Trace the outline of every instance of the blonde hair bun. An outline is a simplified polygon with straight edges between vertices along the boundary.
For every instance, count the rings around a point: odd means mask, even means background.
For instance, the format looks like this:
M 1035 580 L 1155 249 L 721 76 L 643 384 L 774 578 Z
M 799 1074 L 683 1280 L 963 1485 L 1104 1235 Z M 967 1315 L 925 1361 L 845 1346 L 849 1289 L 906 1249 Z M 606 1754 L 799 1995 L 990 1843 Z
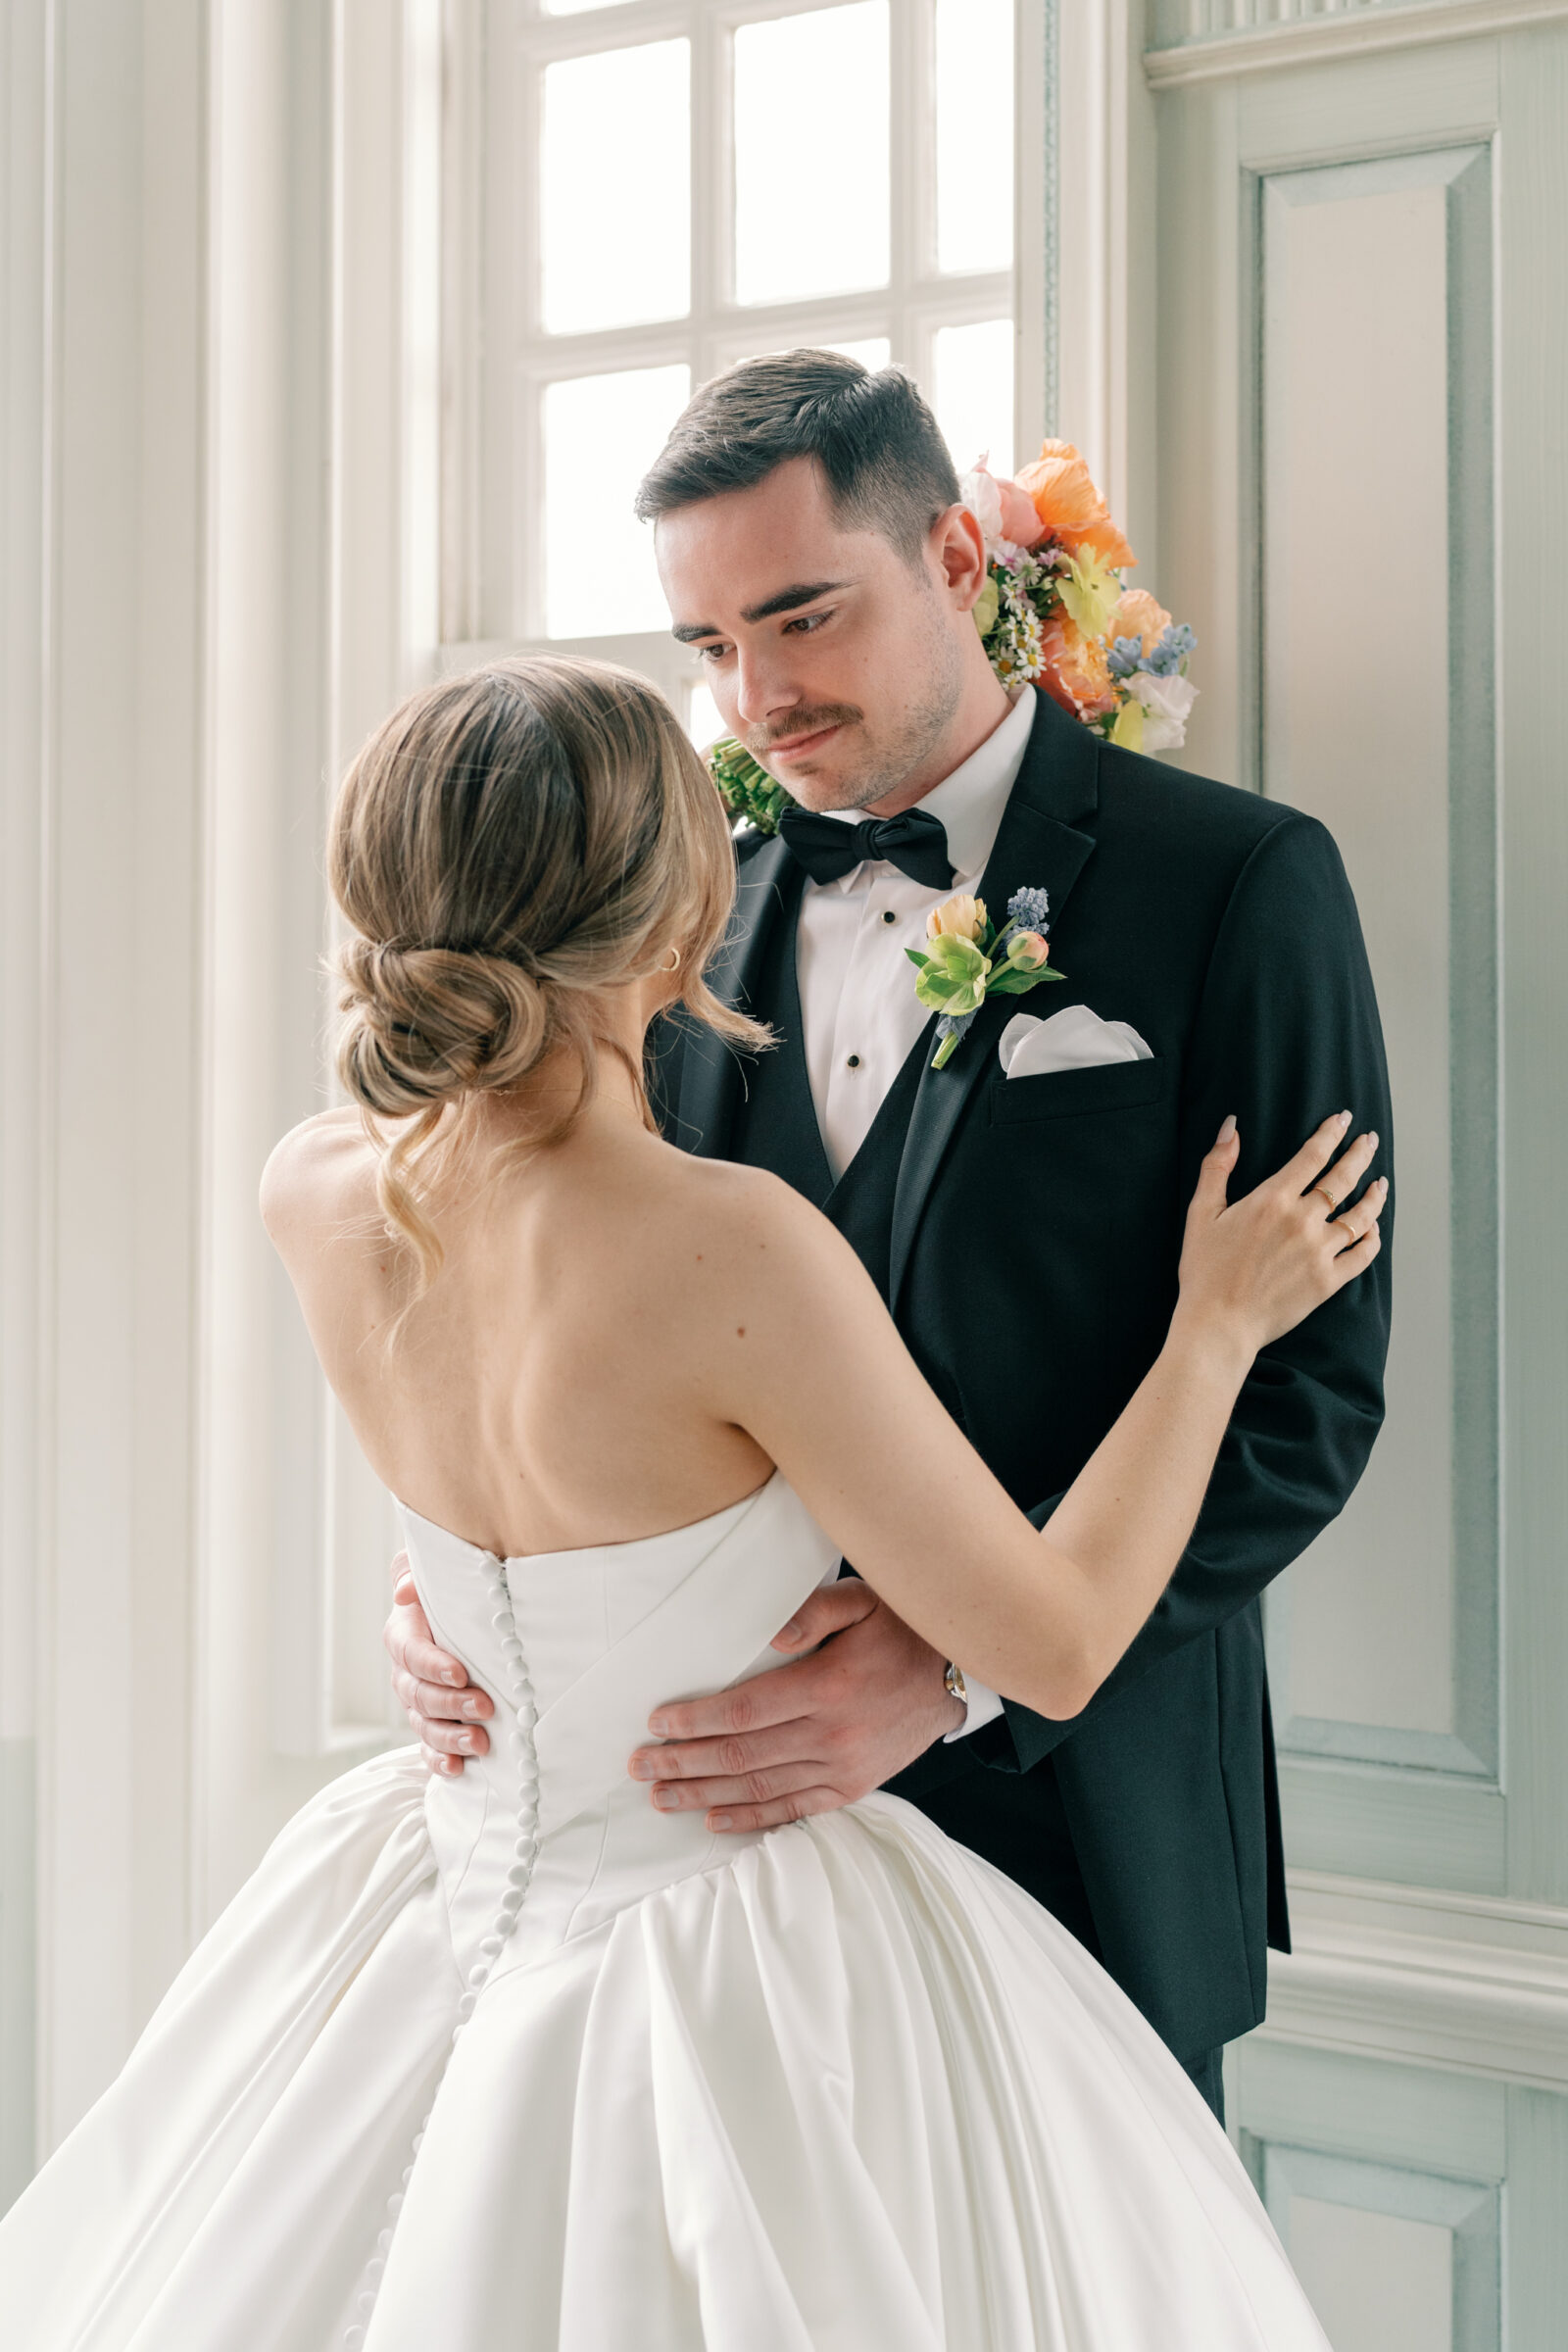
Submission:
M 463 1094 L 516 1087 L 543 1053 L 551 1022 L 542 980 L 512 959 L 441 948 L 404 948 L 357 939 L 345 944 L 337 962 L 344 989 L 339 1004 L 349 1018 L 342 1045 L 343 1076 L 349 1090 L 372 1112 L 393 1118 L 416 1114 Z
M 541 654 L 494 663 L 415 694 L 381 725 L 354 761 L 334 805 L 328 847 L 329 885 L 352 933 L 334 956 L 346 1017 L 337 1052 L 342 1084 L 371 1116 L 405 1123 L 382 1148 L 378 1193 L 390 1229 L 414 1248 L 427 1281 L 441 1253 L 417 1199 L 463 1142 L 463 1107 L 481 1095 L 509 1090 L 527 1110 L 527 1080 L 541 1060 L 564 1050 L 579 1074 L 575 1101 L 528 1124 L 528 1148 L 564 1139 L 594 1096 L 601 1051 L 619 1054 L 612 994 L 676 960 L 675 1004 L 731 1043 L 756 1051 L 770 1033 L 713 997 L 702 975 L 723 936 L 734 899 L 735 869 L 728 820 L 712 783 L 666 701 L 647 679 L 612 665 Z

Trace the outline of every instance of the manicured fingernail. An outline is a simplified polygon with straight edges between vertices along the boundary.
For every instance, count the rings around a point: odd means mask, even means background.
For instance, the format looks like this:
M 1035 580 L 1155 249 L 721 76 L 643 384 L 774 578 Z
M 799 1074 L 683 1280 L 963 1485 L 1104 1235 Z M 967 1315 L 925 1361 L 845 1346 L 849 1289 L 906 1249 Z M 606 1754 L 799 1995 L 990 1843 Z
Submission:
M 640 1754 L 633 1756 L 630 1765 L 631 1776 L 644 1781 L 654 1779 L 654 1767 L 651 1759 Z
M 1337 1123 L 1343 1127 L 1348 1127 L 1351 1121 L 1352 1115 L 1350 1110 L 1347 1109 L 1338 1114 Z
M 654 1791 L 653 1802 L 656 1807 L 662 1810 L 678 1809 L 681 1801 L 679 1789 L 668 1784 L 662 1784 Z
M 1377 1131 L 1370 1131 L 1367 1139 L 1369 1147 L 1375 1150 L 1380 1141 Z
M 1221 1127 L 1217 1140 L 1221 1143 L 1227 1141 L 1237 1133 L 1238 1122 L 1235 1114 L 1228 1114 Z
M 732 1826 L 733 1816 L 727 1812 L 713 1812 L 709 1817 L 709 1827 L 713 1831 L 728 1831 Z
M 468 1732 L 463 1732 L 457 1735 L 455 1744 L 458 1749 L 465 1753 L 475 1753 L 475 1739 L 473 1734 Z
M 802 1637 L 803 1629 L 799 1620 L 795 1618 L 786 1624 L 775 1639 L 776 1644 L 792 1643 L 798 1642 Z
M 461 1685 L 465 1678 L 463 1670 L 460 1668 L 442 1669 L 441 1680 L 448 1685 L 457 1686 Z
M 669 1718 L 662 1713 L 656 1713 L 649 1718 L 649 1730 L 657 1736 L 662 1736 L 669 1730 Z
M 483 1702 L 480 1697 L 474 1696 L 464 1701 L 462 1709 L 463 1716 L 470 1720 L 480 1719 L 483 1709 Z

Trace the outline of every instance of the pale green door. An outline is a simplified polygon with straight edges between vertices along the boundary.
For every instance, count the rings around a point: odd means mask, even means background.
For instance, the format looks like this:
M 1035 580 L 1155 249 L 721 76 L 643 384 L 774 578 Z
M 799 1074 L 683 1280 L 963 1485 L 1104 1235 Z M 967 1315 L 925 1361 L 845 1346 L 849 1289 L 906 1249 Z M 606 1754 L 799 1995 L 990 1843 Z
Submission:
M 1396 1323 L 1387 1430 L 1352 1505 L 1269 1596 L 1270 1655 L 1299 1952 L 1273 1972 L 1269 2027 L 1234 2053 L 1232 2097 L 1248 2157 L 1339 2352 L 1540 2352 L 1568 2343 L 1568 842 L 1562 587 L 1568 545 L 1568 9 L 1478 6 L 1155 4 L 1146 64 L 1156 116 L 1158 593 L 1197 627 L 1202 684 L 1188 762 L 1323 816 L 1340 841 L 1361 907 L 1387 1026 L 1398 1139 Z

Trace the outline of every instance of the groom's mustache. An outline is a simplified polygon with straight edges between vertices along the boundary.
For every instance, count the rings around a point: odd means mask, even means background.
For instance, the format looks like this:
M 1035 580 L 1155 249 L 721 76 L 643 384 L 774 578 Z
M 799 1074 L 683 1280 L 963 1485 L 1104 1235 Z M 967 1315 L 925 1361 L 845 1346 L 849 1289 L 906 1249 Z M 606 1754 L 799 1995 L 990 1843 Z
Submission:
M 755 758 L 761 759 L 778 744 L 799 739 L 840 725 L 852 725 L 861 721 L 864 713 L 855 706 L 825 706 L 792 714 L 787 723 L 771 728 L 751 730 L 744 738 L 746 748 Z

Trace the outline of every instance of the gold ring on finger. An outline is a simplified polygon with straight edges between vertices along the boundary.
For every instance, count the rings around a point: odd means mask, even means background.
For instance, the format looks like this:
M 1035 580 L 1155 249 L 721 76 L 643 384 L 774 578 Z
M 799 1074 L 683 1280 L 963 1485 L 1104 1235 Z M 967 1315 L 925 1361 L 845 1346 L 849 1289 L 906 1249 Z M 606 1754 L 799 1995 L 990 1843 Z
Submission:
M 1330 1215 L 1334 1214 L 1339 1206 L 1339 1201 L 1325 1184 L 1320 1183 L 1313 1186 L 1312 1190 L 1323 1197 L 1327 1203 Z

